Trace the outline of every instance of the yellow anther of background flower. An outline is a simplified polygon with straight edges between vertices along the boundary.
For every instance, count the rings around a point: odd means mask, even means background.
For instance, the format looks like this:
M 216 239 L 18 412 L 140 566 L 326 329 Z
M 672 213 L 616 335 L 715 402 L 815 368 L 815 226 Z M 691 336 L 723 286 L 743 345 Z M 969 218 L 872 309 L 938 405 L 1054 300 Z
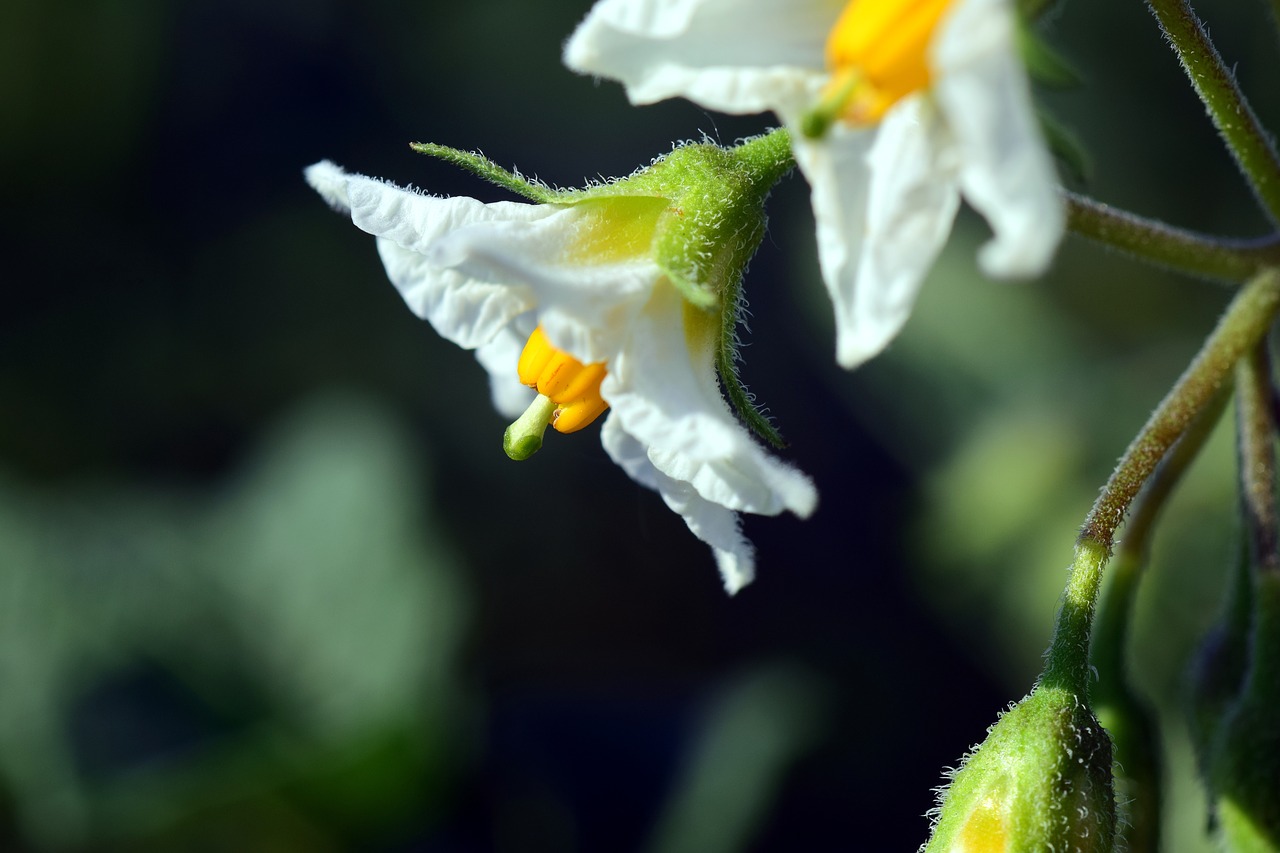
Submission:
M 816 132 L 809 135 L 819 136 L 835 120 L 864 125 L 878 122 L 898 100 L 928 87 L 931 77 L 927 53 L 936 27 L 952 0 L 850 0 L 828 36 L 825 53 L 827 66 L 833 76 L 822 101 L 808 123 Z
M 562 433 L 572 433 L 588 425 L 601 415 L 609 407 L 600 394 L 600 385 L 606 374 L 604 363 L 584 364 L 554 347 L 539 326 L 529 338 L 518 362 L 518 375 L 522 383 L 535 389 L 556 405 L 549 424 Z

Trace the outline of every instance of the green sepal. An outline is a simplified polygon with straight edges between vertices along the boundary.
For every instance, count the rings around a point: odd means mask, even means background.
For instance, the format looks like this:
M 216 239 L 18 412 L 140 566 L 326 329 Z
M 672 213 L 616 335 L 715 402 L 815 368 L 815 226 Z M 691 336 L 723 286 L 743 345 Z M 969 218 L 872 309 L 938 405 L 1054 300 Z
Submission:
M 1078 135 L 1053 115 L 1041 108 L 1036 112 L 1042 134 L 1051 153 L 1066 172 L 1068 177 L 1080 184 L 1086 185 L 1090 183 L 1093 172 L 1092 159 Z
M 1031 79 L 1038 83 L 1057 89 L 1071 89 L 1080 87 L 1083 83 L 1083 77 L 1073 64 L 1031 27 L 1025 25 L 1017 27 L 1017 46 L 1022 60 Z
M 968 756 L 941 794 L 932 833 L 923 853 L 941 853 L 957 849 L 1025 851 L 1070 850 L 1085 853 L 1110 853 L 1114 850 L 1117 820 L 1112 777 L 1112 743 L 1082 697 L 1062 688 L 1040 686 L 996 721 L 984 742 Z
M 738 373 L 738 348 L 737 327 L 741 310 L 740 285 L 734 293 L 727 310 L 722 312 L 720 329 L 717 342 L 716 365 L 724 392 L 737 414 L 748 427 L 767 443 L 777 449 L 785 449 L 787 443 L 758 405 L 753 394 L 747 390 Z
M 479 153 L 463 151 L 434 143 L 410 143 L 410 147 L 413 151 L 445 161 L 472 173 L 485 180 L 539 203 L 557 203 L 561 202 L 560 193 L 542 184 L 529 181 L 517 173 L 506 170 Z

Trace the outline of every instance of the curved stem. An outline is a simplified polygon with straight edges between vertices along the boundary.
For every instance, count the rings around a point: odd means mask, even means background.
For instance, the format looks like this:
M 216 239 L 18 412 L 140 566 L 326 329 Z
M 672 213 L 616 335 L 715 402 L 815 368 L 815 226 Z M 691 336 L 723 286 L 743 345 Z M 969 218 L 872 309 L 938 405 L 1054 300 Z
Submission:
M 1264 129 L 1239 87 L 1232 71 L 1225 64 L 1202 24 L 1186 0 L 1147 0 L 1149 6 L 1191 80 L 1192 84 L 1262 207 L 1273 222 L 1280 223 L 1280 158 L 1271 137 Z
M 1127 212 L 1075 193 L 1064 192 L 1068 215 L 1068 228 L 1071 232 L 1148 262 L 1194 276 L 1238 282 L 1256 275 L 1266 266 L 1280 264 L 1280 234 L 1251 239 L 1222 239 L 1175 227 Z
M 1257 572 L 1280 572 L 1280 557 L 1278 553 L 1280 526 L 1277 522 L 1276 483 L 1277 466 L 1275 448 L 1276 425 L 1271 404 L 1272 385 L 1269 353 L 1264 339 L 1241 362 L 1237 370 L 1239 390 L 1238 442 L 1241 500 L 1252 565 Z
M 1159 849 L 1162 794 L 1158 724 L 1147 703 L 1131 688 L 1126 654 L 1137 590 L 1143 572 L 1155 522 L 1176 484 L 1198 455 L 1221 418 L 1232 386 L 1227 383 L 1194 421 L 1159 466 L 1139 494 L 1112 563 L 1108 566 L 1109 581 L 1097 609 L 1090 647 L 1090 657 L 1097 679 L 1090 692 L 1095 714 L 1112 737 L 1118 771 L 1116 781 L 1129 804 L 1124 836 L 1130 853 L 1156 853 Z
M 1196 357 L 1155 411 L 1123 456 L 1085 521 L 1080 538 L 1094 541 L 1110 551 L 1116 531 L 1135 496 L 1167 451 L 1226 381 L 1235 364 L 1262 336 L 1280 308 L 1280 271 L 1267 269 L 1252 280 L 1236 296 Z
M 1069 690 L 1082 697 L 1088 694 L 1090 635 L 1104 568 L 1110 556 L 1116 531 L 1137 494 L 1173 445 L 1228 382 L 1236 362 L 1260 340 L 1280 309 L 1280 271 L 1269 269 L 1255 277 L 1236 295 L 1204 346 L 1131 443 L 1088 515 L 1076 544 L 1076 555 L 1040 683 Z

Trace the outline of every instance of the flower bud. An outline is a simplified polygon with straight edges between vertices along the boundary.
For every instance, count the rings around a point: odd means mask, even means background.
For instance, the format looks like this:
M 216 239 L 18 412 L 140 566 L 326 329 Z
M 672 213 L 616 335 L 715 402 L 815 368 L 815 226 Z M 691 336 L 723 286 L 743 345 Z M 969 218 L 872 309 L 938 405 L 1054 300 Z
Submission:
M 1255 605 L 1249 664 L 1238 701 L 1225 713 L 1219 738 L 1211 755 L 1210 782 L 1215 811 L 1226 850 L 1280 851 L 1280 710 L 1280 611 L 1280 573 L 1265 570 L 1257 575 L 1253 590 Z
M 1006 713 L 991 728 L 985 741 L 969 755 L 940 796 L 931 838 L 925 847 L 926 853 L 962 853 L 1053 850 L 1098 853 L 1114 850 L 1116 818 L 1112 774 L 1112 743 L 1083 698 L 1060 688 L 1040 687 Z

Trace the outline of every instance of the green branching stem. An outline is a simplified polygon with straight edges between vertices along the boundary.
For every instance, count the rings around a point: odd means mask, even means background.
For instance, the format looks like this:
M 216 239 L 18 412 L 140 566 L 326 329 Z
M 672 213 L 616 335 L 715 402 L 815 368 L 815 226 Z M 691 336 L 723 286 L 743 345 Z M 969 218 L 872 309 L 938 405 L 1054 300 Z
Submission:
M 1070 690 L 1082 696 L 1088 695 L 1090 632 L 1104 568 L 1110 556 L 1116 532 L 1137 495 L 1166 454 L 1226 384 L 1237 361 L 1260 341 L 1280 309 L 1280 271 L 1269 268 L 1250 281 L 1235 297 L 1202 348 L 1128 448 L 1087 517 L 1077 542 L 1076 553 L 1041 683 Z
M 1145 261 L 1193 276 L 1237 282 L 1246 280 L 1258 274 L 1263 268 L 1280 264 L 1280 235 L 1251 239 L 1224 239 L 1173 227 L 1161 222 L 1141 217 L 1071 192 L 1065 192 L 1069 231 Z
M 1271 137 L 1265 130 L 1240 89 L 1232 71 L 1224 62 L 1208 35 L 1207 31 L 1186 0 L 1147 0 L 1149 6 L 1241 171 L 1248 181 L 1261 206 L 1273 222 L 1280 223 L 1280 156 Z
M 1136 495 L 1167 451 L 1225 383 L 1236 362 L 1261 339 L 1280 307 L 1280 270 L 1268 269 L 1255 277 L 1237 294 L 1195 358 L 1154 412 L 1140 433 L 1126 451 L 1085 521 L 1080 538 L 1096 542 L 1109 552 L 1113 544 L 1115 532 Z
M 1094 711 L 1113 739 L 1116 765 L 1124 770 L 1118 781 L 1129 804 L 1124 834 L 1128 849 L 1134 853 L 1156 853 L 1160 848 L 1161 781 L 1159 739 L 1154 713 L 1131 688 L 1125 654 L 1138 584 L 1145 565 L 1154 524 L 1176 484 L 1199 453 L 1219 421 L 1230 394 L 1231 384 L 1225 384 L 1166 456 L 1137 497 L 1114 558 L 1108 569 L 1109 582 L 1097 610 L 1089 654 L 1098 679 L 1090 691 Z
M 1252 349 L 1237 367 L 1238 401 L 1238 444 L 1241 500 L 1251 564 L 1257 572 L 1280 572 L 1276 495 L 1276 458 L 1275 447 L 1276 425 L 1271 403 L 1272 385 L 1269 354 L 1265 339 Z

